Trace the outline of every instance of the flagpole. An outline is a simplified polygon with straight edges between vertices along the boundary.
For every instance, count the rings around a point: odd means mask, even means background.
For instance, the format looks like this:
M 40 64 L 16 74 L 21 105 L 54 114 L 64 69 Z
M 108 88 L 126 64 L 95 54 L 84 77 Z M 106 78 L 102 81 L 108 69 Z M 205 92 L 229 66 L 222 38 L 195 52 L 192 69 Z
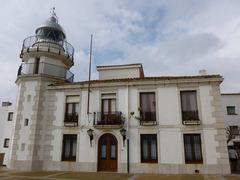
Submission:
M 89 65 L 89 72 L 88 87 L 88 96 L 87 109 L 87 113 L 89 116 L 90 112 L 89 108 L 90 104 L 90 88 L 91 74 L 91 68 L 92 54 L 92 39 L 93 35 L 91 34 L 90 49 Z

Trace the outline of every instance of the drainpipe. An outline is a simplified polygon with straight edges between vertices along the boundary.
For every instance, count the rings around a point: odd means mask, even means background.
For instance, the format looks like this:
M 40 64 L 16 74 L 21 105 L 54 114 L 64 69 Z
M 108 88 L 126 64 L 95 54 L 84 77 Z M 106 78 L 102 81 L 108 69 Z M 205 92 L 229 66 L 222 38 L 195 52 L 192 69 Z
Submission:
M 129 155 L 129 85 L 127 85 L 127 107 L 128 105 L 127 110 L 127 173 L 129 173 L 130 172 L 129 168 L 130 170 Z
M 127 172 L 129 173 L 130 172 L 129 167 L 130 163 L 129 165 L 129 139 L 127 139 Z

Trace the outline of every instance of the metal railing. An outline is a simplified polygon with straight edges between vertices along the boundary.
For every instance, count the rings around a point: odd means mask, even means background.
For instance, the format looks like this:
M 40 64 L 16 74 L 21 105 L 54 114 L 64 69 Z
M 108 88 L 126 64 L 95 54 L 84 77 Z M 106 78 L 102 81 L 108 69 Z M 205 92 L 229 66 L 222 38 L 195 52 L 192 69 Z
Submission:
M 78 123 L 78 113 L 76 112 L 74 113 L 70 113 L 72 114 L 66 113 L 65 114 L 64 122 L 67 123 Z
M 52 44 L 59 45 L 59 50 L 64 50 L 65 54 L 67 54 L 72 60 L 73 62 L 74 54 L 74 49 L 72 45 L 66 41 L 64 40 L 56 41 L 58 40 L 49 39 L 43 36 L 37 35 L 33 35 L 35 36 L 30 36 L 24 39 L 22 47 L 22 53 L 24 49 L 27 49 L 33 47 L 38 47 L 42 45 L 40 44 L 44 44 L 44 46 L 52 47 L 51 46 Z M 57 46 L 54 47 L 57 48 Z
M 55 77 L 64 79 L 69 82 L 73 82 L 74 78 L 74 74 L 72 72 L 61 66 L 53 65 L 54 64 L 44 63 L 42 62 L 38 64 L 34 63 L 25 63 L 21 64 L 18 70 L 18 76 L 21 75 L 27 75 L 40 74 L 53 76 Z
M 197 109 L 196 111 L 182 111 L 182 119 L 183 121 L 194 120 L 199 120 L 199 117 Z
M 114 112 L 110 112 L 106 113 L 100 112 L 94 112 L 94 123 L 92 124 L 97 125 L 123 125 L 124 123 L 123 117 L 122 116 L 122 112 L 116 111 Z
M 148 111 L 143 112 L 145 111 L 141 111 L 140 114 L 141 118 L 140 119 L 140 125 L 144 125 L 146 122 L 147 124 L 151 123 L 152 125 L 156 125 L 156 113 L 155 111 L 151 111 L 147 112 Z

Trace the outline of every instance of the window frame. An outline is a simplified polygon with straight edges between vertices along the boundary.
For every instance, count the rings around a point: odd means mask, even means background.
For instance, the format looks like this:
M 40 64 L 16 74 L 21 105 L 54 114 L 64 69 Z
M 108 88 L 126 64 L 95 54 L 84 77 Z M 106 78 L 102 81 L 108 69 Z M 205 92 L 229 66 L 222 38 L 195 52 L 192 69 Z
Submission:
M 78 123 L 79 113 L 79 107 L 80 103 L 78 102 L 66 102 L 65 107 L 65 113 L 64 122 L 71 123 L 71 122 L 76 123 Z M 70 113 L 68 112 L 69 108 L 69 105 L 72 104 L 72 112 Z
M 24 121 L 24 126 L 28 126 L 29 124 L 29 119 L 27 117 Z
M 76 161 L 77 153 L 77 136 L 79 135 L 75 134 L 63 134 L 62 145 L 62 153 L 61 160 L 64 161 Z M 69 152 L 70 156 L 69 157 L 65 157 L 65 145 L 67 140 L 69 140 L 70 138 L 70 154 Z M 75 139 L 76 143 L 76 156 L 73 156 L 73 145 Z
M 198 91 L 195 89 L 191 89 L 187 90 L 180 90 L 180 103 L 181 111 L 182 123 L 184 124 L 185 121 L 200 121 L 200 110 L 198 102 L 199 101 L 198 96 Z M 194 92 L 195 94 L 196 107 L 197 109 L 196 113 L 196 117 L 189 119 L 184 119 L 183 110 L 183 106 L 182 93 L 186 93 L 187 92 Z
M 141 159 L 141 163 L 158 163 L 158 147 L 157 138 L 157 134 L 140 134 L 140 148 L 141 154 L 140 152 Z M 144 141 L 146 137 L 147 141 L 148 153 L 148 158 L 146 159 L 143 158 L 143 139 Z M 156 143 L 156 159 L 152 159 L 151 156 L 152 156 L 151 151 L 152 150 L 151 147 L 151 142 L 153 139 Z
M 12 121 L 13 119 L 13 114 L 15 113 L 11 112 L 8 112 L 8 121 Z M 10 118 L 11 116 L 11 120 Z
M 156 92 L 154 91 L 142 91 L 144 92 L 139 92 L 139 104 L 140 110 L 139 108 L 139 113 L 141 120 L 139 121 L 148 122 L 155 122 L 156 124 L 157 120 L 157 111 L 156 113 L 157 109 L 157 105 L 156 96 Z M 151 111 L 149 112 L 154 113 L 153 116 L 154 117 L 152 121 L 152 117 L 150 120 L 147 120 L 143 119 L 142 121 L 143 114 L 142 99 L 142 95 L 146 95 L 147 94 L 153 94 L 154 96 L 155 107 L 155 111 Z
M 237 115 L 236 110 L 236 106 L 230 105 L 232 106 L 226 106 L 227 114 L 228 115 Z M 229 108 L 234 108 L 234 112 L 232 113 L 229 112 Z
M 185 163 L 188 164 L 203 164 L 203 158 L 202 149 L 202 145 L 201 134 L 199 133 L 190 133 L 192 134 L 186 133 L 188 134 L 183 134 L 183 141 L 184 149 Z M 200 142 L 200 150 L 201 150 L 200 154 L 201 158 L 200 160 L 196 160 L 195 153 L 194 143 L 194 139 L 193 137 L 195 136 L 199 136 Z M 185 136 L 190 136 L 191 148 L 192 155 L 192 159 L 190 160 L 186 159 L 186 149 L 185 140 Z
M 3 147 L 5 148 L 9 148 L 10 138 L 6 138 L 4 139 L 4 143 Z

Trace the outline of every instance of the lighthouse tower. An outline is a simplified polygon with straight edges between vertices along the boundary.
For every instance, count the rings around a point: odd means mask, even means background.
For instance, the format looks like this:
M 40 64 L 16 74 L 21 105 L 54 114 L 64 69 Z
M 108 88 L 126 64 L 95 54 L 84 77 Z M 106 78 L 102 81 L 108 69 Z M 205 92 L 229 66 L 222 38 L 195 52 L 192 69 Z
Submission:
M 73 74 L 68 70 L 73 66 L 74 52 L 74 48 L 66 40 L 66 35 L 63 29 L 58 22 L 58 19 L 53 9 L 51 15 L 42 25 L 37 28 L 34 35 L 24 39 L 20 56 L 22 63 L 18 71 L 16 83 L 18 86 L 18 92 L 16 106 L 16 121 L 14 133 L 13 135 L 12 146 L 10 161 L 10 169 L 35 170 L 42 170 L 44 159 L 48 159 L 45 152 L 49 150 L 47 135 L 49 133 L 48 124 L 48 117 L 50 117 L 48 103 L 51 99 L 51 95 L 47 87 L 51 84 L 64 82 L 69 83 L 73 82 Z

